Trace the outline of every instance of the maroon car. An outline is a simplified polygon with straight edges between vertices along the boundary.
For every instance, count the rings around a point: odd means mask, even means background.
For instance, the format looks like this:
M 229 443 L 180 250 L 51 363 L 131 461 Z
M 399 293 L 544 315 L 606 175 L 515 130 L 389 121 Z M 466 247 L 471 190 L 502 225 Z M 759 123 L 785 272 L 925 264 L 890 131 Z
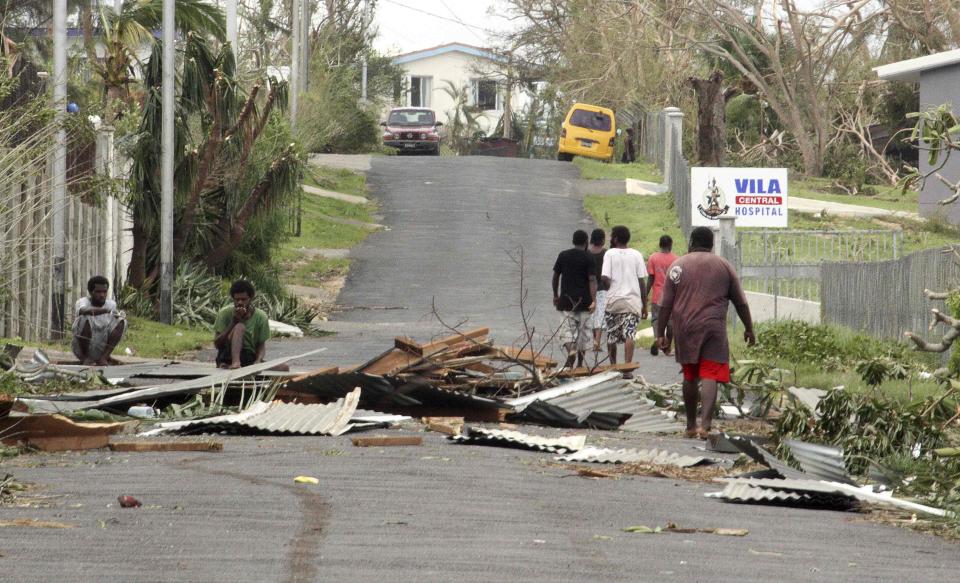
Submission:
M 437 119 L 433 110 L 421 108 L 395 108 L 390 111 L 387 121 L 380 123 L 384 127 L 383 144 L 397 149 L 398 154 L 413 153 L 425 153 L 429 155 L 440 155 L 440 136 L 437 130 L 443 125 Z

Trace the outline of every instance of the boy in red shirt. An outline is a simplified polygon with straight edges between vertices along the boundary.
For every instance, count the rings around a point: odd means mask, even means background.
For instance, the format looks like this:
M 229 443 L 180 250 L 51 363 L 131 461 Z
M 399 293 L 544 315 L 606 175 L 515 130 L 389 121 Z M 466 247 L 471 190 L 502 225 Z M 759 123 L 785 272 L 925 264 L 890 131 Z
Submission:
M 655 330 L 659 314 L 659 305 L 668 269 L 677 258 L 672 252 L 672 238 L 668 235 L 662 235 L 659 241 L 660 251 L 652 254 L 648 260 L 647 270 L 649 275 L 648 288 L 652 289 L 651 308 L 651 324 Z M 666 327 L 666 346 L 663 350 L 664 355 L 670 355 L 673 338 L 673 328 L 668 321 Z M 651 355 L 656 356 L 659 352 L 657 343 L 654 342 L 650 350 Z

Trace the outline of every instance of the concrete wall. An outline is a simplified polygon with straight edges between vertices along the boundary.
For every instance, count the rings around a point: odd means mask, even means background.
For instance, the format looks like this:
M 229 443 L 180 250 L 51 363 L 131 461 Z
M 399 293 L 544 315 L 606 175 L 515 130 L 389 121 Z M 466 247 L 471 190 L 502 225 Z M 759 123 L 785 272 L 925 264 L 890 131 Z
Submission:
M 776 297 L 770 294 L 754 292 L 746 292 L 747 299 L 754 322 L 760 322 L 773 320 L 776 311 L 776 318 L 781 320 L 788 319 L 799 320 L 814 324 L 821 324 L 821 316 L 820 303 L 811 301 L 783 297 L 783 296 Z
M 472 79 L 483 77 L 483 73 L 490 71 L 496 66 L 492 61 L 457 51 L 452 51 L 401 64 L 405 71 L 405 88 L 410 89 L 410 77 L 416 76 L 431 77 L 428 106 L 436 112 L 438 120 L 447 125 L 454 106 L 454 100 L 443 90 L 447 85 L 446 81 L 450 81 L 458 88 L 465 85 L 470 88 Z M 479 121 L 482 131 L 488 134 L 494 130 L 503 114 L 503 109 L 484 111 Z M 518 112 L 531 100 L 524 92 L 515 89 L 511 100 L 513 111 Z M 409 93 L 401 97 L 400 103 L 392 104 L 393 107 L 409 105 Z M 502 107 L 503 93 L 498 101 L 498 107 Z
M 920 73 L 920 106 L 921 110 L 947 103 L 952 105 L 955 112 L 960 111 L 960 63 Z M 919 212 L 924 216 L 930 216 L 940 213 L 944 214 L 951 223 L 960 224 L 960 202 L 945 207 L 936 204 L 951 194 L 948 188 L 935 177 L 930 177 L 919 197 Z M 960 180 L 960 152 L 954 152 L 940 173 L 950 181 Z M 925 152 L 920 153 L 920 171 L 925 174 L 931 170 Z

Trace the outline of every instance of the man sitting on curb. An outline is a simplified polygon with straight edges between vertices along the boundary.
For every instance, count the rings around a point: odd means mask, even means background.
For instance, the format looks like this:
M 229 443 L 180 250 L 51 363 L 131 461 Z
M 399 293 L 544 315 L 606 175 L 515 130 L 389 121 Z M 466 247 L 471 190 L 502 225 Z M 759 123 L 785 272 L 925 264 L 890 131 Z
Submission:
M 726 325 L 728 302 L 732 302 L 744 326 L 744 339 L 751 347 L 755 342 L 752 320 L 746 297 L 738 277 L 730 263 L 712 252 L 714 240 L 713 231 L 706 227 L 697 227 L 691 232 L 689 252 L 672 263 L 668 271 L 662 294 L 655 332 L 657 342 L 661 350 L 666 350 L 669 344 L 664 332 L 671 319 L 676 332 L 676 359 L 683 369 L 683 397 L 687 422 L 686 436 L 706 439 L 711 429 L 719 383 L 730 383 L 729 350 Z M 697 426 L 697 406 L 702 395 L 702 410 L 699 430 Z
M 246 280 L 237 280 L 231 285 L 230 292 L 232 304 L 221 309 L 217 316 L 214 327 L 214 344 L 218 351 L 216 363 L 219 368 L 236 369 L 264 361 L 266 349 L 266 342 L 270 339 L 269 321 L 266 313 L 255 308 L 252 304 L 255 293 L 253 285 Z
M 72 350 L 75 356 L 85 365 L 107 366 L 111 360 L 111 354 L 124 335 L 126 328 L 125 314 L 117 310 L 116 302 L 107 298 L 110 282 L 103 276 L 97 275 L 89 279 L 87 286 L 89 296 L 81 297 L 75 304 L 75 317 L 72 327 L 73 335 Z

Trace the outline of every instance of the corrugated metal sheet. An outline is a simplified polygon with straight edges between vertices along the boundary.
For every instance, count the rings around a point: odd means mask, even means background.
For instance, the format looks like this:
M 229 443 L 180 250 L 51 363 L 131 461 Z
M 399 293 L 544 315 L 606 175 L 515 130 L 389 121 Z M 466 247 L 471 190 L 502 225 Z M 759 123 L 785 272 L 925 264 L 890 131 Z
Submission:
M 808 479 L 810 476 L 799 470 L 795 469 L 783 462 L 751 440 L 745 437 L 728 435 L 729 442 L 739 449 L 743 453 L 755 461 L 767 466 L 773 470 L 777 471 L 783 478 Z
M 817 411 L 817 407 L 820 401 L 827 393 L 827 391 L 816 389 L 793 387 L 789 387 L 787 391 L 791 398 L 799 402 L 809 409 L 815 418 L 819 418 Z
M 470 427 L 464 427 L 463 434 L 447 438 L 458 443 L 515 447 L 553 453 L 561 453 L 578 451 L 585 446 L 586 436 L 571 436 L 555 438 L 549 438 L 525 434 L 516 431 L 487 429 Z
M 321 400 L 330 401 L 341 397 L 356 388 L 362 388 L 362 404 L 369 407 L 384 408 L 390 405 L 401 407 L 412 407 L 424 405 L 436 407 L 460 407 L 479 410 L 492 410 L 506 408 L 499 401 L 433 386 L 427 382 L 410 381 L 401 383 L 390 378 L 362 373 L 340 373 L 313 376 L 298 382 L 289 382 L 285 387 L 285 391 L 302 393 L 314 396 Z
M 779 504 L 797 506 L 847 510 L 857 505 L 857 498 L 834 485 L 824 482 L 812 480 L 745 479 L 732 479 L 720 494 L 720 498 L 733 502 Z
M 646 463 L 658 465 L 670 465 L 684 468 L 713 462 L 706 457 L 684 456 L 676 453 L 655 449 L 648 450 L 638 449 L 612 449 L 587 447 L 574 453 L 556 458 L 558 461 L 575 462 L 606 463 Z
M 543 400 L 538 399 L 530 402 L 522 409 L 520 416 L 530 421 L 567 427 L 586 427 L 610 430 L 618 428 L 629 431 L 674 433 L 683 427 L 671 414 L 643 400 L 631 387 L 630 381 L 616 379 L 584 386 L 573 392 Z
M 846 471 L 842 449 L 795 440 L 784 440 L 789 447 L 792 455 L 797 461 L 805 472 L 816 478 L 839 483 L 856 484 Z
M 280 435 L 340 435 L 352 429 L 351 419 L 356 411 L 361 392 L 358 388 L 337 402 L 325 405 L 312 404 L 308 405 L 277 402 L 258 402 L 240 413 L 190 421 L 163 423 L 142 435 L 154 435 L 167 432 L 190 433 L 223 432 L 250 433 L 260 433 Z
M 618 371 L 609 371 L 598 374 L 562 384 L 556 387 L 507 401 L 505 403 L 519 411 L 521 411 L 529 404 L 535 401 L 546 401 L 591 387 L 598 384 L 603 383 L 617 379 L 622 379 L 622 373 Z

